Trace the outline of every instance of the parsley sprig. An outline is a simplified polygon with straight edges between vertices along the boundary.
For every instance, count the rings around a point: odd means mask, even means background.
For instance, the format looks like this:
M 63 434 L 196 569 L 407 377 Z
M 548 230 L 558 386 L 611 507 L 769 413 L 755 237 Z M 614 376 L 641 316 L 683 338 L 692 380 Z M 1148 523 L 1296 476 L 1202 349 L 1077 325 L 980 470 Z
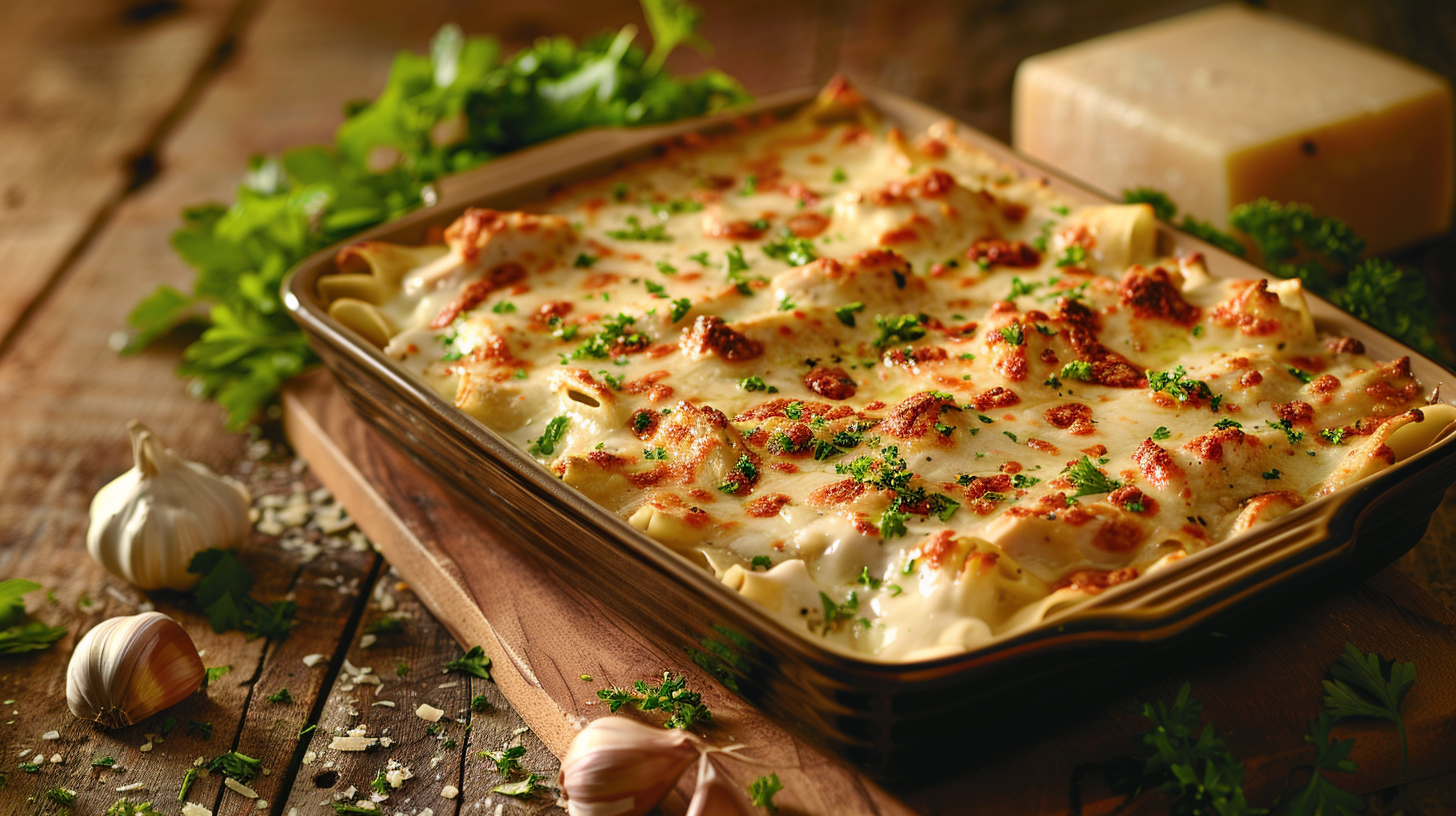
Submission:
M 1077 490 L 1073 498 L 1089 495 L 1108 493 L 1121 487 L 1121 482 L 1108 476 L 1100 471 L 1096 465 L 1084 454 L 1081 458 L 1062 472 Z
M 598 690 L 597 698 L 607 703 L 610 711 L 615 713 L 628 703 L 644 712 L 657 710 L 669 715 L 663 727 L 673 729 L 688 729 L 697 723 L 711 722 L 712 716 L 707 706 L 702 703 L 701 694 L 686 688 L 687 677 L 669 672 L 663 672 L 661 682 L 635 681 L 631 690 L 614 687 Z
M 516 150 L 585 128 L 659 123 L 721 110 L 747 101 L 748 95 L 734 79 L 715 71 L 678 79 L 660 70 L 664 59 L 680 43 L 704 45 L 696 31 L 702 15 L 690 4 L 668 0 L 642 0 L 655 43 L 650 55 L 633 46 L 634 26 L 577 44 L 563 37 L 545 38 L 507 58 L 492 37 L 466 37 L 453 25 L 441 29 L 432 40 L 428 56 L 405 51 L 396 56 L 385 88 L 374 101 L 351 104 L 332 145 L 312 145 L 253 160 L 232 206 L 212 202 L 187 209 L 171 244 L 197 275 L 189 293 L 164 285 L 136 305 L 127 320 L 135 333 L 125 351 L 134 354 L 185 321 L 203 325 L 201 337 L 186 348 L 179 373 L 228 410 L 230 428 L 242 427 L 275 398 L 281 384 L 319 362 L 282 305 L 279 293 L 284 274 L 307 255 L 435 200 L 431 185 L 443 176 L 475 167 Z M 463 137 L 442 142 L 433 134 L 446 121 L 464 121 Z M 398 157 L 391 166 L 377 170 L 369 161 L 382 147 Z

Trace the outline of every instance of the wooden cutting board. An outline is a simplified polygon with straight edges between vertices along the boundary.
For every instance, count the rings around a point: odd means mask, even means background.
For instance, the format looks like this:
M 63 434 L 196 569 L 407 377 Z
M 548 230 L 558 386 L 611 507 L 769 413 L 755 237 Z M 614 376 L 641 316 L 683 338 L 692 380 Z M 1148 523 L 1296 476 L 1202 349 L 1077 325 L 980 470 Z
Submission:
M 1120 804 L 1097 771 L 1098 764 L 1133 753 L 1132 737 L 1148 723 L 1125 709 L 1130 700 L 1170 699 L 1186 679 L 1232 751 L 1246 761 L 1246 789 L 1253 804 L 1267 804 L 1282 790 L 1290 771 L 1313 757 L 1302 735 L 1320 710 L 1320 681 L 1347 641 L 1417 665 L 1418 679 L 1404 706 L 1411 752 L 1409 772 L 1402 775 L 1398 737 L 1384 721 L 1346 722 L 1336 729 L 1336 738 L 1355 737 L 1356 774 L 1335 776 L 1341 786 L 1361 794 L 1456 769 L 1456 616 L 1394 568 L 1290 612 L 1271 609 L 1179 648 L 1150 656 L 1121 676 L 1137 678 L 1097 697 L 1082 713 L 1029 741 L 1005 733 L 947 734 L 946 750 L 963 751 L 968 744 L 1009 746 L 947 777 L 920 779 L 889 792 L 786 732 L 682 657 L 652 647 L 631 625 L 507 546 L 490 520 L 357 417 L 329 376 L 322 372 L 291 383 L 284 395 L 285 428 L 294 446 L 462 646 L 482 645 L 494 661 L 495 682 L 551 751 L 563 755 L 580 723 L 607 713 L 595 698 L 596 689 L 656 677 L 666 670 L 685 672 L 713 711 L 716 725 L 702 733 L 718 745 L 736 741 L 761 765 L 734 763 L 724 769 L 742 784 L 772 771 L 785 785 L 777 801 L 787 814 L 940 813 L 962 811 L 972 802 L 978 812 L 1030 814 L 1108 813 Z M 691 772 L 663 806 L 666 813 L 685 812 Z M 1068 693 L 1078 693 L 1081 678 L 1068 678 Z

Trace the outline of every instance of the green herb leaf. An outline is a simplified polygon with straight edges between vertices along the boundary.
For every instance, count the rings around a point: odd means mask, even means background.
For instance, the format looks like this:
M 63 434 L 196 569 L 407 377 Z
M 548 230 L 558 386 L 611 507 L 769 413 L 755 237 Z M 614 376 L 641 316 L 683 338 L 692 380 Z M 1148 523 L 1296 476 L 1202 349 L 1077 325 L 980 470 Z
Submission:
M 1097 466 L 1085 454 L 1079 460 L 1062 472 L 1078 490 L 1073 495 L 1073 499 L 1088 495 L 1108 493 L 1121 487 L 1121 482 L 1108 476 L 1100 471 Z
M 1331 670 L 1332 679 L 1322 682 L 1326 695 L 1324 699 L 1325 709 L 1338 718 L 1363 716 L 1387 719 L 1395 724 L 1400 735 L 1405 762 L 1409 763 L 1404 722 L 1399 709 L 1416 678 L 1414 663 L 1386 660 L 1375 653 L 1363 654 L 1353 644 L 1347 643 L 1343 652 Z
M 445 664 L 441 673 L 456 671 L 467 674 L 486 680 L 492 679 L 488 670 L 491 663 L 490 658 L 485 655 L 481 646 L 474 646 L 458 658 Z
M 776 793 L 782 790 L 783 786 L 775 772 L 767 776 L 759 777 L 749 784 L 748 789 L 752 806 L 765 808 L 770 815 L 777 814 L 778 808 L 773 801 Z
M 529 453 L 539 456 L 548 456 L 553 454 L 557 445 L 561 443 L 569 423 L 569 415 L 560 415 L 548 421 L 541 436 L 532 442 L 528 448 Z

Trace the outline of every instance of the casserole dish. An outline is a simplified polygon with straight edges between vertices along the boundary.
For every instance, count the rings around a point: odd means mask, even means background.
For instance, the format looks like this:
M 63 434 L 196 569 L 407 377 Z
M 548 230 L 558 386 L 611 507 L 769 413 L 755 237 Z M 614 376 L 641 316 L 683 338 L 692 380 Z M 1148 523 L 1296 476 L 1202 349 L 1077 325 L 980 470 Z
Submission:
M 1446 436 L 1403 462 L 1272 522 L 1211 547 L 965 653 L 887 664 L 836 651 L 796 634 L 666 546 L 656 543 L 561 481 L 518 448 L 467 415 L 359 336 L 330 317 L 318 295 L 320 278 L 335 269 L 332 249 L 301 263 L 284 294 L 289 307 L 362 414 L 496 517 L 539 560 L 633 621 L 663 645 L 686 653 L 730 688 L 755 702 L 813 741 L 880 776 L 898 776 L 952 758 L 937 750 L 944 735 L 986 726 L 986 702 L 1005 712 L 1032 705 L 1050 682 L 1082 661 L 1104 662 L 1114 644 L 1159 644 L 1278 590 L 1349 564 L 1393 558 L 1417 537 L 1456 471 Z M 430 231 L 452 223 L 470 204 L 508 209 L 546 196 L 553 186 L 599 176 L 619 163 L 649 156 L 653 145 L 673 135 L 711 130 L 726 123 L 721 118 L 644 131 L 582 134 L 514 156 L 443 186 L 438 204 L 357 239 L 419 245 Z M 1446 370 L 1311 297 L 1310 310 L 1322 328 L 1363 340 L 1376 358 L 1410 357 L 1412 373 L 1430 389 L 1442 380 Z M 1264 277 L 1243 262 L 1160 227 L 1159 240 L 1167 252 L 1202 251 L 1213 277 Z M 867 96 L 881 114 L 908 131 L 919 131 L 946 117 L 893 95 L 870 91 Z M 962 130 L 962 139 L 1029 177 L 1043 174 L 990 140 Z M 808 92 L 762 102 L 752 113 L 793 111 L 813 98 Z M 1054 189 L 1077 202 L 1097 203 L 1098 197 L 1069 183 L 1054 182 Z M 1373 523 L 1385 525 L 1377 539 L 1356 534 Z

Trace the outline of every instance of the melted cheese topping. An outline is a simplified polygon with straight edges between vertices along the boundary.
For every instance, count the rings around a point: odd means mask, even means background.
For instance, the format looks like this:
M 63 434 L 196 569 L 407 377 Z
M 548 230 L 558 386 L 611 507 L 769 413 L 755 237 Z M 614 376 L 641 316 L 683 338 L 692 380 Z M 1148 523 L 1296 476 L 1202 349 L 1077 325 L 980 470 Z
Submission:
M 1077 206 L 963 143 L 948 124 L 910 141 L 849 100 L 836 110 L 672 144 L 661 157 L 565 190 L 529 212 L 468 211 L 431 247 L 360 244 L 344 251 L 332 295 L 380 304 L 369 326 L 392 335 L 385 351 L 468 413 L 529 451 L 563 479 L 810 636 L 883 660 L 908 660 L 965 650 L 1290 510 L 1392 463 L 1399 428 L 1421 420 L 1422 391 L 1404 359 L 1376 365 L 1356 340 L 1318 335 L 1297 282 L 1212 280 L 1198 257 L 1154 258 L 1154 220 L 1146 206 Z

